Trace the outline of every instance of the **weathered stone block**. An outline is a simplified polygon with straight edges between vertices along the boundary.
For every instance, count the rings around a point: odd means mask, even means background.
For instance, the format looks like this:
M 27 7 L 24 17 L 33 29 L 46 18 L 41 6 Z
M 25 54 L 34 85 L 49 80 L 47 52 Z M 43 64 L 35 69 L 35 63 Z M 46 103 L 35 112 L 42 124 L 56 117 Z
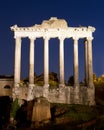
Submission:
M 37 100 L 34 105 L 33 110 L 32 118 L 32 122 L 41 122 L 47 120 L 49 120 L 51 118 L 50 109 L 50 103 L 44 98 L 40 98 L 42 97 L 38 98 L 37 99 Z

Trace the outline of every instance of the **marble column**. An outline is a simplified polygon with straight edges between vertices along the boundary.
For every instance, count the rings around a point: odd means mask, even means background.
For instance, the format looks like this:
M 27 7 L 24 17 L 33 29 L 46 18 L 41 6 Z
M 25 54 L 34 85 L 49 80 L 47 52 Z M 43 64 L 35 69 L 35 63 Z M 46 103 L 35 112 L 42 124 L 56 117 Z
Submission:
M 59 47 L 59 78 L 60 82 L 59 86 L 62 87 L 66 86 L 65 85 L 64 80 L 64 38 L 63 37 L 59 37 L 59 42 L 60 40 Z
M 85 38 L 84 42 L 85 54 L 85 85 L 88 85 L 88 42 Z
M 78 65 L 78 38 L 75 37 L 73 38 L 74 42 L 74 84 L 75 88 L 77 86 L 79 86 L 79 78 Z
M 89 87 L 93 87 L 93 71 L 92 58 L 92 42 L 93 38 L 92 37 L 88 37 L 90 38 L 87 38 L 88 44 L 88 49 L 87 47 L 88 51 L 88 85 Z
M 29 84 L 34 84 L 34 41 L 35 39 L 34 38 L 30 38 L 30 55 L 29 68 Z
M 29 38 L 30 40 L 30 52 L 29 65 L 29 84 L 28 89 L 27 100 L 29 101 L 34 99 L 34 85 L 35 87 L 34 82 L 34 42 L 35 38 L 31 37 Z
M 48 90 L 49 84 L 49 46 L 48 48 L 49 42 L 49 37 L 44 37 L 44 88 L 47 88 Z
M 19 86 L 21 74 L 21 37 L 15 37 L 15 59 L 14 72 L 14 85 L 13 94 L 13 98 L 14 98 L 19 95 Z

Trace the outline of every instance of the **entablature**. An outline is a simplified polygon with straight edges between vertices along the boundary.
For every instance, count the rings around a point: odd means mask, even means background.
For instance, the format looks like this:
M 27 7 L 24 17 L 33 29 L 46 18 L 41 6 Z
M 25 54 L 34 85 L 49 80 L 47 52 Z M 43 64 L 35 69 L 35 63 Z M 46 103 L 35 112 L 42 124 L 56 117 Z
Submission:
M 35 38 L 46 37 L 54 38 L 61 37 L 67 38 L 76 37 L 81 38 L 92 37 L 92 34 L 95 30 L 95 28 L 91 26 L 85 27 L 79 26 L 81 27 L 69 27 L 67 26 L 67 22 L 64 20 L 62 20 L 55 18 L 52 17 L 52 18 L 46 21 L 42 21 L 44 22 L 40 25 L 35 25 L 31 27 L 19 27 L 16 25 L 12 26 L 11 29 L 13 32 L 14 30 L 14 37 L 37 37 Z M 57 26 L 58 24 L 59 23 L 62 25 Z
M 79 28 L 74 28 L 70 27 L 66 29 L 35 29 L 31 30 L 33 29 L 28 29 L 24 28 L 24 29 L 20 27 L 16 28 L 11 28 L 13 32 L 14 30 L 14 36 L 17 37 L 25 37 L 34 36 L 38 38 L 41 37 L 47 36 L 53 38 L 59 37 L 62 36 L 66 38 L 69 38 L 77 36 L 79 38 L 92 37 L 92 30 L 94 33 L 94 28 L 88 29 L 90 28 L 84 28 L 86 27 L 82 28 L 78 27 Z

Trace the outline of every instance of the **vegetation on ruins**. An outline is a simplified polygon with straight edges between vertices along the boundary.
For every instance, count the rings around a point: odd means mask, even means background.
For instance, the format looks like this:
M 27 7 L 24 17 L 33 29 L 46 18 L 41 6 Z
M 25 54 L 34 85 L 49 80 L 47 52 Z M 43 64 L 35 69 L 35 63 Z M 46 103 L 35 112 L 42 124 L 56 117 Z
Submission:
M 58 74 L 54 72 L 50 72 L 49 75 L 49 84 L 51 88 L 58 87 L 59 83 Z M 93 77 L 93 82 L 96 88 L 97 87 L 104 87 L 104 74 L 98 77 L 97 76 L 94 72 Z M 44 75 L 43 74 L 39 75 L 36 75 L 35 73 L 34 79 L 34 83 L 39 86 L 43 86 L 44 84 Z M 64 83 L 68 86 L 73 86 L 74 84 L 74 79 L 73 75 L 71 75 L 68 80 L 68 81 Z M 28 78 L 26 78 L 20 82 L 20 86 L 28 85 L 28 81 L 29 83 Z M 84 80 L 80 82 L 80 85 L 84 85 Z
M 57 87 L 59 83 L 58 77 L 57 73 L 53 72 L 50 72 L 49 75 L 49 82 L 51 89 L 53 87 Z M 44 84 L 44 75 L 43 74 L 39 75 L 36 75 L 35 73 L 34 79 L 34 83 L 38 86 L 43 86 Z M 20 86 L 22 86 L 27 85 L 29 81 L 28 78 L 25 78 L 25 79 L 21 81 Z
M 11 107 L 10 116 L 11 117 L 14 119 L 15 119 L 16 115 L 17 112 L 20 107 L 20 106 L 18 102 L 18 98 L 16 98 L 13 102 Z
M 95 87 L 104 87 L 104 74 L 99 77 L 96 76 L 96 74 L 93 74 L 93 80 Z

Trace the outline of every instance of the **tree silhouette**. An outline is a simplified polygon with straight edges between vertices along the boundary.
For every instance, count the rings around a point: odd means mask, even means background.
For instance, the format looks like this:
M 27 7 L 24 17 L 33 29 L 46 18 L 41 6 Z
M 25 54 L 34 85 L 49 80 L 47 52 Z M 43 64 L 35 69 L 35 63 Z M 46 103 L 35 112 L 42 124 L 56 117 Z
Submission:
M 68 85 L 74 85 L 74 77 L 72 76 L 70 76 L 68 80 Z

